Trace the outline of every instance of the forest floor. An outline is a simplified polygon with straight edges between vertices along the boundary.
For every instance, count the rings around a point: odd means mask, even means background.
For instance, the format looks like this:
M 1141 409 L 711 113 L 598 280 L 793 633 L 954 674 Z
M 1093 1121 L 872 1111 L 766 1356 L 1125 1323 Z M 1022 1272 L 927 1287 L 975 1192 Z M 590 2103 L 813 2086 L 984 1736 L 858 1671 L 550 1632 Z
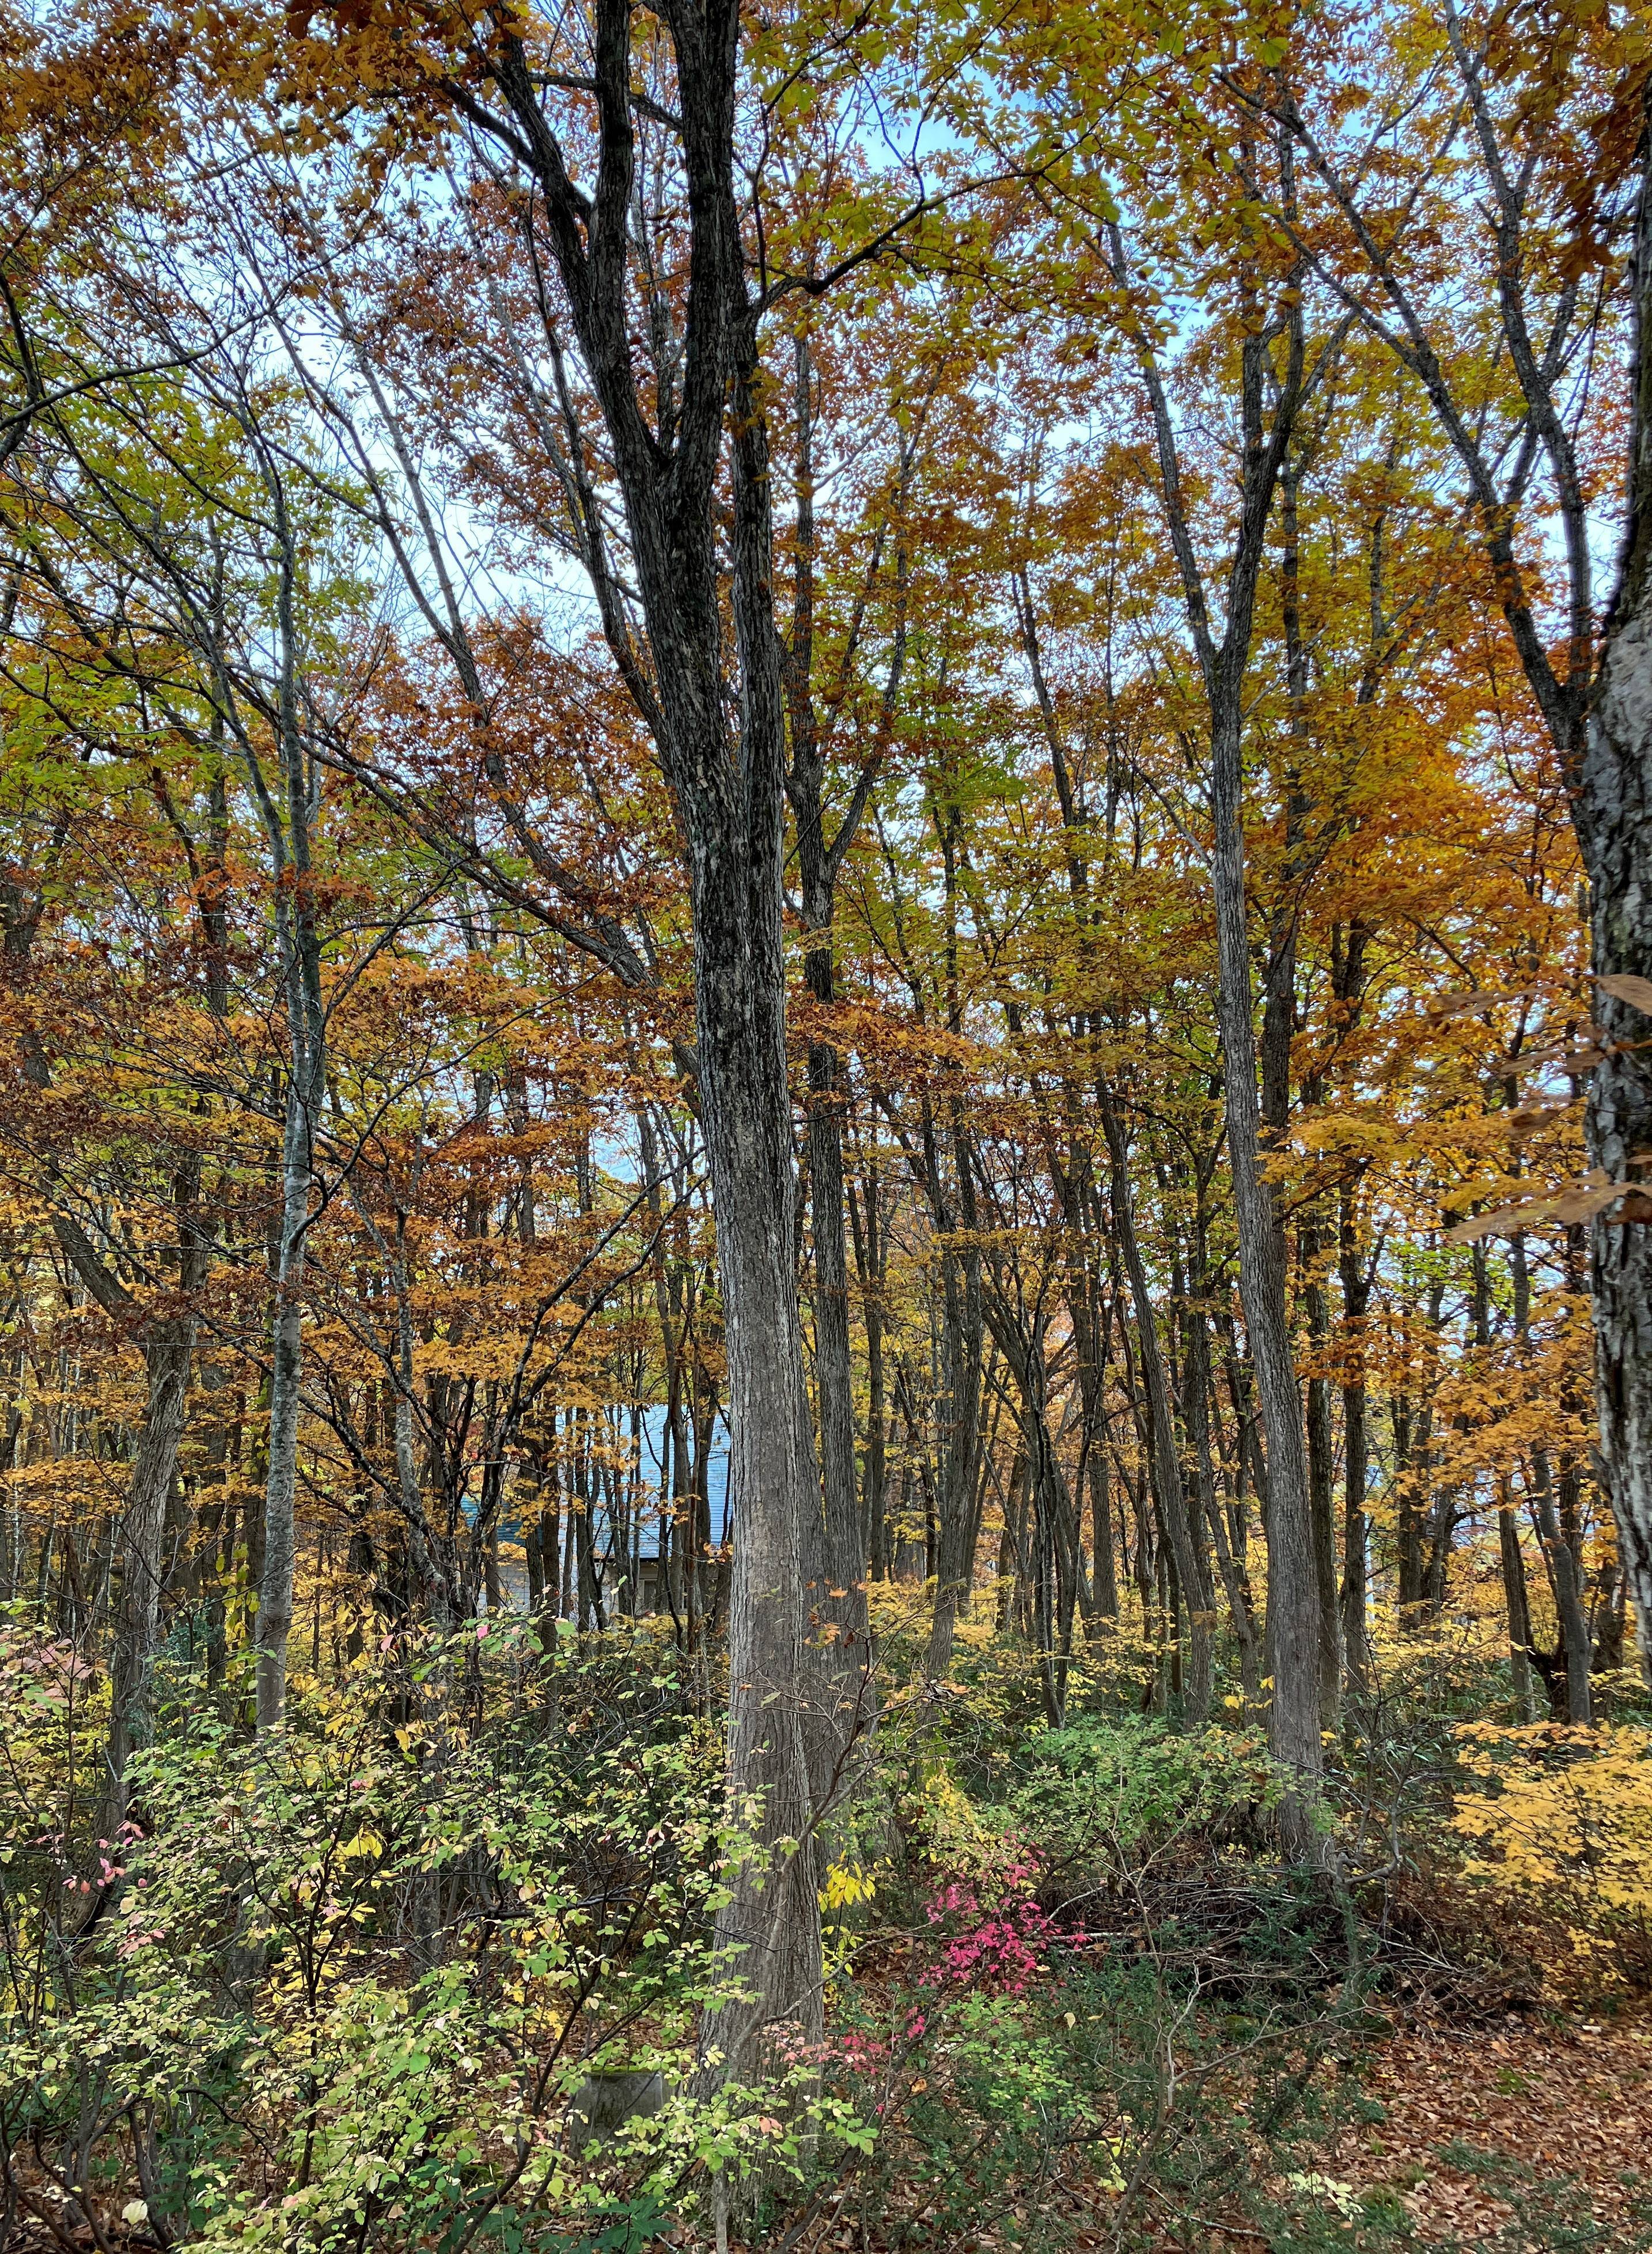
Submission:
M 1384 2118 L 1341 2131 L 1324 2148 L 1323 2172 L 1363 2194 L 1386 2187 L 1398 2197 L 1420 2240 L 1465 2246 L 1631 2248 L 1652 2234 L 1652 2006 L 1644 2005 L 1593 2020 L 1569 2012 L 1509 2015 L 1502 2024 L 1467 2026 L 1418 2015 L 1372 2048 L 1361 2078 L 1364 2096 L 1382 2107 Z

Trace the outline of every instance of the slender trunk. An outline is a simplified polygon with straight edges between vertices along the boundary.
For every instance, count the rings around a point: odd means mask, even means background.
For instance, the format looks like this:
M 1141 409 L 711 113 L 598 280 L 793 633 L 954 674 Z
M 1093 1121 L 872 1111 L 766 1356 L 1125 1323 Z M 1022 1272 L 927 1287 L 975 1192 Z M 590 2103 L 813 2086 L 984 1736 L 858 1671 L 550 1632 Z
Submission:
M 1499 1556 L 1506 1608 L 1511 1676 L 1518 1719 L 1523 1725 L 1536 1718 L 1532 1686 L 1533 1656 L 1529 1602 L 1516 1506 L 1506 1477 L 1500 1483 L 1498 1509 Z
M 281 1249 L 275 1277 L 262 1561 L 256 1626 L 258 1725 L 261 1734 L 280 1726 L 285 1708 L 288 1642 L 292 1624 L 296 1560 L 296 1486 L 303 1363 L 301 1290 L 311 1183 L 310 1119 L 299 1070 L 296 1068 L 289 1083 L 283 1137 Z
M 1194 1453 L 1197 1494 L 1215 1547 L 1218 1568 L 1239 1653 L 1241 1683 L 1248 1705 L 1259 1698 L 1261 1671 L 1251 1595 L 1242 1565 L 1234 1555 L 1216 1488 L 1210 1438 L 1210 1376 L 1208 1324 L 1204 1308 L 1191 1299 L 1184 1312 L 1186 1342 L 1183 1354 L 1185 1418 Z
M 250 752 L 248 766 L 271 853 L 275 882 L 277 952 L 288 1027 L 289 1058 L 281 1162 L 281 1205 L 275 1271 L 262 1565 L 256 1628 L 256 1714 L 261 1735 L 278 1728 L 283 1719 L 296 1562 L 296 1489 L 303 1364 L 302 1294 L 313 1168 L 313 1134 L 325 1090 L 324 1012 L 321 988 L 321 946 L 311 887 L 310 835 L 317 785 L 301 737 L 295 606 L 298 564 L 278 471 L 267 478 L 281 550 L 277 610 L 282 668 L 277 719 L 280 803 L 274 800 Z
M 814 1713 L 824 1727 L 810 1757 L 819 1801 L 823 1804 L 838 1795 L 853 1745 L 872 1720 L 873 1674 L 854 1431 L 844 1201 L 842 1127 L 836 1052 L 819 1040 L 810 1045 L 809 1188 L 814 1272 L 815 1360 L 822 1499 L 819 1559 L 822 1581 L 811 1589 L 811 1666 L 817 1681 Z M 805 962 L 811 990 L 822 1004 L 833 999 L 830 949 L 812 950 Z
M 974 1564 L 974 1511 L 979 1464 L 983 1323 L 981 1255 L 973 1240 L 978 1225 L 973 1156 L 959 1103 L 953 1102 L 951 1116 L 952 1196 L 945 1194 L 931 1126 L 926 1116 L 924 1146 L 932 1214 L 938 1228 L 965 1236 L 961 1250 L 949 1244 L 942 1251 L 944 1313 L 944 1434 L 939 1519 L 933 1567 L 937 1586 L 925 1666 L 931 1677 L 944 1676 L 950 1663 L 956 1618 L 970 1600 Z M 955 802 L 936 816 L 943 860 L 948 1030 L 961 1032 L 963 1019 L 958 971 L 957 886 L 961 814 Z
M 1553 1595 L 1559 1630 L 1569 1721 L 1584 1725 L 1591 1719 L 1590 1663 L 1592 1647 L 1576 1557 L 1556 1508 L 1553 1483 L 1547 1450 L 1540 1446 L 1532 1449 L 1533 1479 L 1530 1501 Z
M 149 1670 L 157 1647 L 164 1578 L 163 1530 L 183 1426 L 194 1342 L 194 1321 L 187 1318 L 152 1325 L 143 1344 L 148 1397 L 121 1530 L 121 1586 L 114 1625 L 108 1782 L 101 1823 L 110 1838 L 126 1815 L 127 1768 L 130 1754 L 143 1735 Z
M 1214 1617 L 1208 1560 L 1195 1536 L 1186 1508 L 1170 1396 L 1149 1283 L 1137 1232 L 1124 1134 L 1106 1080 L 1098 1077 L 1097 1092 L 1109 1153 L 1113 1227 L 1129 1280 L 1134 1309 L 1140 1365 L 1146 1390 L 1151 1487 L 1159 1520 L 1175 1557 L 1177 1582 L 1187 1609 L 1188 1662 L 1186 1671 L 1186 1712 L 1192 1725 L 1201 1727 L 1209 1718 L 1211 1693 L 1210 1628 Z
M 851 1743 L 867 1720 L 871 1682 L 863 1548 L 856 1470 L 844 1203 L 843 1095 L 838 1052 L 824 1029 L 817 1029 L 807 1048 L 809 1206 L 812 1250 L 816 1384 L 821 1483 L 819 1576 L 811 1590 L 812 1668 L 818 1678 L 815 1719 L 825 1724 L 824 1738 L 810 1753 L 818 1787 L 831 1797 Z M 791 754 L 785 788 L 794 813 L 803 920 L 808 935 L 804 965 L 806 990 L 823 1020 L 836 1001 L 832 926 L 836 876 L 853 828 L 853 818 L 828 841 L 824 800 L 825 759 L 812 689 L 815 545 L 812 368 L 807 337 L 799 333 L 794 344 L 798 443 L 792 631 L 784 666 Z
M 1107 1343 L 1111 1317 L 1108 1310 L 1098 1312 L 1092 1302 L 1092 1278 L 1083 1271 L 1073 1280 L 1075 1337 L 1080 1358 L 1079 1372 L 1084 1419 L 1084 1453 L 1091 1508 L 1095 1614 L 1110 1621 L 1118 1620 L 1119 1605 L 1112 1516 L 1111 1473 L 1105 1395 Z M 1086 1310 L 1081 1325 L 1077 1313 L 1080 1305 Z
M 1365 1498 L 1369 1478 L 1368 1397 L 1365 1374 L 1365 1330 L 1370 1292 L 1370 1272 L 1357 1243 L 1353 1186 L 1343 1185 L 1339 1217 L 1339 1269 L 1344 1328 L 1342 1396 L 1344 1464 L 1342 1612 L 1343 1641 L 1350 1686 L 1362 1690 L 1369 1682 L 1367 1525 Z
M 1551 1467 L 1546 1447 L 1540 1444 L 1532 1446 L 1530 1502 L 1555 1605 L 1569 1718 L 1575 1722 L 1588 1722 L 1591 1712 L 1589 1670 L 1591 1651 L 1577 1558 L 1555 1509 Z M 1524 1235 L 1516 1234 L 1509 1247 L 1515 1335 L 1523 1347 L 1529 1334 L 1530 1286 Z M 1559 1688 L 1557 1670 L 1550 1670 L 1551 1704 Z M 1536 1654 L 1528 1634 L 1527 1648 Z
M 1244 446 L 1237 536 L 1228 568 L 1226 628 L 1218 645 L 1186 509 L 1174 422 L 1153 348 L 1144 336 L 1137 343 L 1155 429 L 1165 505 L 1206 695 L 1210 742 L 1211 876 L 1217 937 L 1218 1006 L 1230 1163 L 1237 1208 L 1240 1287 L 1266 1446 L 1266 1530 L 1269 1554 L 1268 1648 L 1274 1678 L 1270 1732 L 1275 1758 L 1300 1781 L 1281 1805 L 1281 1832 L 1289 1852 L 1316 1867 L 1327 1858 L 1314 1812 L 1322 1767 L 1319 1686 L 1319 1602 L 1300 1394 L 1288 1328 L 1284 1229 L 1262 1164 L 1245 863 L 1243 746 L 1246 675 L 1270 512 L 1304 380 L 1304 341 L 1299 300 L 1283 318 L 1288 347 L 1270 425 L 1263 410 L 1269 353 L 1261 307 L 1254 304 L 1240 356 L 1239 411 Z M 1121 237 L 1109 228 L 1111 262 L 1121 283 L 1127 278 Z
M 848 1191 L 857 1270 L 861 1292 L 867 1345 L 868 1417 L 862 1489 L 864 1534 L 870 1578 L 885 1581 L 889 1576 L 887 1519 L 887 1383 L 884 1354 L 883 1277 L 883 1231 L 877 1168 L 875 1159 L 867 1168 L 863 1222 L 852 1185 Z
M 1307 1386 L 1307 1434 L 1310 1505 L 1319 1597 L 1321 1722 L 1325 1728 L 1336 1727 L 1340 1708 L 1343 1656 L 1336 1563 L 1337 1543 L 1335 1503 L 1335 1446 L 1331 1381 L 1321 1366 L 1309 1376 Z M 1329 1348 L 1329 1318 L 1323 1285 L 1314 1277 L 1305 1285 L 1310 1348 L 1321 1365 Z M 1311 1261 L 1317 1249 L 1312 1228 L 1305 1222 L 1301 1231 L 1304 1257 Z
M 1230 1156 L 1237 1208 L 1241 1297 L 1265 1438 L 1267 1479 L 1268 1647 L 1274 1682 L 1270 1732 L 1275 1757 L 1300 1779 L 1302 1789 L 1288 1796 L 1282 1812 L 1286 1844 L 1300 1858 L 1318 1862 L 1325 1852 L 1311 1809 L 1322 1768 L 1319 1578 L 1309 1501 L 1300 1399 L 1288 1326 L 1283 1230 L 1261 1160 L 1245 890 L 1239 701 L 1237 683 L 1213 718 L 1213 809 L 1216 834 L 1212 868 L 1216 911 L 1220 982 L 1218 1001 Z

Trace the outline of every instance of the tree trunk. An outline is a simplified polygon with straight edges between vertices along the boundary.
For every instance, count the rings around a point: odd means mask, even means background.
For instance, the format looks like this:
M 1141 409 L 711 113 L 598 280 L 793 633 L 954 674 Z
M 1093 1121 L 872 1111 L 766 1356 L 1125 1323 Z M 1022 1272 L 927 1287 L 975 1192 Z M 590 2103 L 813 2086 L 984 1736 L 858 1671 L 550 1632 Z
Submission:
M 1612 1180 L 1637 1185 L 1593 1222 L 1592 1274 L 1600 1441 L 1604 1479 L 1617 1525 L 1621 1563 L 1635 1612 L 1643 1675 L 1652 1684 L 1652 97 L 1650 93 L 1639 153 L 1639 198 L 1633 250 L 1633 354 L 1628 527 L 1620 585 L 1608 619 L 1605 653 L 1587 723 L 1579 795 L 1579 827 L 1590 881 L 1596 1017 L 1604 1036 L 1587 1104 L 1587 1138 L 1591 1161 Z
M 1195 1295 L 1184 1312 L 1184 1418 L 1193 1448 L 1199 1502 L 1215 1545 L 1218 1568 L 1240 1656 L 1241 1684 L 1248 1704 L 1259 1698 L 1261 1672 L 1251 1592 L 1240 1562 L 1235 1557 L 1223 1521 L 1222 1503 L 1217 1493 L 1210 1437 L 1211 1380 L 1209 1331 L 1206 1312 Z M 1199 1295 L 1204 1286 L 1201 1274 Z
M 809 1205 L 813 1258 L 815 1368 L 820 1469 L 819 1527 L 810 1521 L 803 1561 L 811 1586 L 808 1661 L 814 1683 L 810 1703 L 809 1758 L 817 1802 L 821 1810 L 841 1792 L 854 1741 L 872 1719 L 873 1675 L 865 1583 L 866 1562 L 857 1481 L 844 1201 L 843 1101 L 839 1056 L 826 1032 L 818 1029 L 808 1046 Z M 791 750 L 785 788 L 794 813 L 803 920 L 809 937 L 804 963 L 806 988 L 818 1011 L 828 1013 L 836 999 L 832 928 L 836 878 L 865 801 L 861 793 L 833 839 L 826 835 L 825 756 L 812 689 L 815 544 L 812 369 L 807 338 L 795 341 L 798 447 L 792 634 L 784 658 Z
M 941 1254 L 943 1285 L 943 1401 L 945 1421 L 942 1438 L 939 1493 L 932 1562 L 936 1588 L 924 1670 L 932 1679 L 944 1676 L 950 1664 L 958 1613 L 969 1602 L 974 1564 L 976 1477 L 979 1446 L 979 1405 L 983 1322 L 979 1252 L 972 1246 L 960 1254 L 947 1247 Z M 965 1227 L 973 1227 L 972 1197 Z
M 1189 1524 L 1164 1362 L 1147 1276 L 1138 1238 L 1123 1131 L 1107 1082 L 1098 1075 L 1097 1092 L 1109 1153 L 1113 1227 L 1129 1280 L 1135 1314 L 1140 1363 L 1147 1396 L 1150 1479 L 1158 1516 L 1175 1557 L 1177 1578 L 1188 1620 L 1188 1663 L 1186 1672 L 1186 1713 L 1189 1723 L 1201 1727 L 1209 1718 L 1211 1693 L 1210 1628 L 1215 1616 L 1208 1560 Z
M 1300 1781 L 1281 1803 L 1281 1834 L 1290 1854 L 1319 1867 L 1328 1852 L 1314 1810 L 1322 1768 L 1320 1712 L 1320 1612 L 1300 1394 L 1289 1334 L 1284 1234 L 1262 1162 L 1244 830 L 1244 724 L 1256 592 L 1265 550 L 1268 522 L 1305 375 L 1300 300 L 1283 316 L 1288 349 L 1284 369 L 1272 368 L 1272 416 L 1264 416 L 1265 379 L 1271 374 L 1263 314 L 1257 304 L 1241 351 L 1238 404 L 1244 445 L 1238 524 L 1228 568 L 1226 628 L 1218 645 L 1186 509 L 1174 422 L 1153 347 L 1144 334 L 1136 340 L 1154 425 L 1165 507 L 1209 712 L 1212 881 L 1217 939 L 1218 998 L 1228 1144 L 1237 1222 L 1240 1288 L 1265 1442 L 1269 1593 L 1267 1643 L 1274 1679 L 1270 1733 L 1275 1758 Z M 1120 234 L 1109 226 L 1110 262 L 1121 285 L 1128 280 Z
M 110 1839 L 126 1816 L 128 1759 L 143 1735 L 150 1666 L 158 1641 L 159 1611 L 164 1582 L 163 1530 L 183 1426 L 194 1341 L 194 1321 L 188 1317 L 152 1325 L 144 1341 L 147 1392 L 144 1420 L 136 1449 L 128 1502 L 121 1523 L 121 1586 L 113 1632 L 108 1777 L 100 1823 Z
M 311 825 L 320 788 L 301 732 L 303 697 L 297 670 L 298 634 L 296 613 L 300 564 L 279 467 L 266 460 L 263 473 L 280 554 L 275 606 L 281 668 L 276 718 L 277 794 L 272 795 L 250 746 L 244 755 L 271 856 L 278 961 L 287 1021 L 289 1068 L 283 1117 L 262 1565 L 256 1628 L 256 1718 L 261 1735 L 278 1728 L 283 1720 L 296 1563 L 296 1490 L 303 1360 L 301 1297 L 313 1172 L 313 1137 L 325 1091 L 325 1015 L 321 986 L 321 943 L 312 887 Z
M 868 1418 L 862 1488 L 862 1508 L 870 1578 L 885 1581 L 889 1577 L 887 1518 L 887 1390 L 883 1337 L 884 1237 L 877 1167 L 875 1158 L 866 1169 L 864 1224 L 852 1184 L 847 1193 L 863 1307 L 867 1344 Z
M 1336 1560 L 1336 1531 L 1335 1505 L 1335 1448 L 1331 1381 L 1321 1370 L 1310 1376 L 1307 1384 L 1307 1435 L 1310 1507 L 1319 1596 L 1321 1723 L 1328 1730 L 1336 1727 L 1341 1703 L 1342 1649 Z M 1315 1277 L 1305 1286 L 1310 1346 L 1316 1357 L 1323 1357 L 1329 1346 L 1329 1320 L 1323 1286 Z M 1301 1232 L 1304 1258 L 1311 1261 L 1318 1249 L 1313 1230 L 1304 1222 Z
M 1342 1613 L 1342 1637 L 1350 1687 L 1362 1690 L 1369 1681 L 1367 1528 L 1365 1501 L 1369 1475 L 1368 1396 L 1365 1373 L 1365 1331 L 1370 1293 L 1370 1271 L 1361 1253 L 1356 1228 L 1353 1188 L 1343 1185 L 1339 1218 L 1339 1268 L 1344 1331 L 1342 1396 L 1344 1463 Z
M 1501 1482 L 1497 1506 L 1500 1563 L 1505 1600 L 1511 1675 L 1518 1720 L 1523 1725 L 1536 1718 L 1532 1689 L 1533 1652 L 1528 1594 L 1515 1503 L 1506 1478 Z

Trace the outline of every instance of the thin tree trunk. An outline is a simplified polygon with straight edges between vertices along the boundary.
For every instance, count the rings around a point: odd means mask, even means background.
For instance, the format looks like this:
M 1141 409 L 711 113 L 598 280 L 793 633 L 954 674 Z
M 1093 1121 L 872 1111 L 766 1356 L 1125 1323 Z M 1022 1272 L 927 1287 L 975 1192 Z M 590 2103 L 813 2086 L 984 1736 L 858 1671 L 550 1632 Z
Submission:
M 868 1416 L 862 1487 L 862 1508 L 869 1576 L 877 1581 L 889 1578 L 887 1516 L 887 1382 L 884 1355 L 884 1238 L 876 1158 L 867 1166 L 864 1220 L 852 1183 L 847 1191 L 864 1315 L 867 1348 Z
M 1365 1372 L 1365 1330 L 1370 1292 L 1370 1271 L 1360 1250 L 1356 1229 L 1353 1187 L 1345 1183 L 1341 1194 L 1339 1221 L 1339 1269 L 1344 1328 L 1342 1396 L 1344 1465 L 1342 1614 L 1343 1642 L 1350 1687 L 1363 1690 L 1370 1680 L 1366 1493 L 1369 1479 L 1368 1396 Z
M 1528 1594 L 1516 1505 L 1506 1478 L 1501 1480 L 1497 1508 L 1500 1563 L 1505 1601 L 1511 1676 L 1518 1718 L 1523 1725 L 1536 1718 L 1532 1688 L 1533 1651 Z
M 321 988 L 321 947 L 312 891 L 310 829 L 317 784 L 301 736 L 296 605 L 299 564 L 279 469 L 267 465 L 266 482 L 281 550 L 276 606 L 282 668 L 276 729 L 279 802 L 273 796 L 249 746 L 245 761 L 264 825 L 275 881 L 277 950 L 289 1044 L 281 1164 L 281 1204 L 275 1290 L 263 1551 L 256 1629 L 256 1714 L 261 1735 L 277 1729 L 283 1720 L 296 1551 L 296 1491 L 303 1366 L 302 1293 L 313 1172 L 313 1137 L 325 1091 L 325 1016 Z
M 1274 1682 L 1270 1732 L 1274 1755 L 1300 1782 L 1281 1803 L 1281 1832 L 1290 1853 L 1319 1866 L 1328 1852 L 1314 1812 L 1321 1767 L 1319 1601 L 1300 1393 L 1289 1334 L 1283 1229 L 1262 1165 L 1245 868 L 1243 747 L 1245 677 L 1269 516 L 1304 379 L 1304 346 L 1300 309 L 1285 319 L 1289 350 L 1270 428 L 1264 420 L 1264 384 L 1269 350 L 1259 309 L 1242 346 L 1238 407 L 1244 448 L 1238 526 L 1228 570 L 1226 627 L 1218 645 L 1185 508 L 1174 423 L 1152 346 L 1143 334 L 1137 344 L 1154 418 L 1167 516 L 1206 694 L 1209 718 L 1213 892 L 1217 936 L 1218 998 L 1229 1152 L 1237 1214 L 1241 1294 L 1265 1440 L 1269 1567 L 1268 1647 Z M 1121 284 L 1128 281 L 1121 237 L 1110 227 L 1111 262 Z
M 1170 1397 L 1150 1288 L 1138 1236 L 1123 1131 L 1107 1082 L 1098 1075 L 1097 1092 L 1110 1159 L 1112 1222 L 1130 1284 L 1135 1312 L 1139 1359 L 1146 1391 L 1149 1446 L 1149 1471 L 1157 1516 L 1175 1556 L 1177 1582 L 1186 1607 L 1189 1657 L 1186 1675 L 1186 1713 L 1192 1725 L 1201 1727 L 1209 1718 L 1211 1695 L 1210 1628 L 1214 1615 L 1208 1561 L 1195 1540 L 1186 1508 Z
M 1310 1505 L 1320 1607 L 1321 1707 L 1322 1726 L 1335 1728 L 1340 1710 L 1343 1656 L 1336 1558 L 1337 1547 L 1335 1502 L 1335 1445 L 1331 1380 L 1321 1369 L 1309 1376 L 1307 1385 L 1307 1435 Z M 1310 1348 L 1317 1358 L 1328 1352 L 1330 1326 L 1323 1284 L 1314 1277 L 1305 1286 Z M 1312 1260 L 1318 1249 L 1312 1229 L 1305 1222 L 1300 1231 L 1304 1259 Z

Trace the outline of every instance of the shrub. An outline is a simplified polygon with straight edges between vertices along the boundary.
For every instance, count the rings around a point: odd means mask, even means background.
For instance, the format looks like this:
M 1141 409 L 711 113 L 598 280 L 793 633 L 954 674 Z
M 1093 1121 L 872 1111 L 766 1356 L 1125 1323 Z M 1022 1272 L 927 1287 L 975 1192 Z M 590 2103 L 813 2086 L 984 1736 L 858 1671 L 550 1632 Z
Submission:
M 1545 1724 L 1512 1730 L 1480 1723 L 1459 1732 L 1463 1767 L 1487 1788 L 1459 1794 L 1451 1828 L 1479 1848 L 1462 1866 L 1471 1882 L 1513 1899 L 1562 1936 L 1574 1964 L 1643 1991 L 1652 1987 L 1652 1731 L 1639 1727 L 1588 1728 Z

